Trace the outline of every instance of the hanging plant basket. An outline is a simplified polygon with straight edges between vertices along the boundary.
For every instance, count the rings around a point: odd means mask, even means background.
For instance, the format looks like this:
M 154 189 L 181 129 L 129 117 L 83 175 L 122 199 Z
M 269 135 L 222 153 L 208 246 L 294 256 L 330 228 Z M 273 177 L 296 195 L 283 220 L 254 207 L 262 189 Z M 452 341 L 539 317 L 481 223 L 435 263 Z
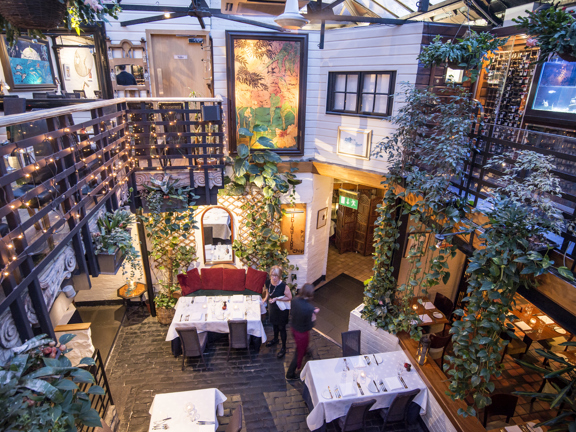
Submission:
M 62 3 L 58 0 L 0 0 L 0 14 L 14 26 L 24 29 L 33 29 L 46 30 L 55 28 L 62 25 L 67 9 L 66 2 Z
M 569 52 L 561 53 L 557 53 L 558 57 L 559 57 L 563 60 L 569 62 L 576 62 L 576 57 L 572 54 L 575 54 L 571 51 Z
M 163 325 L 170 325 L 175 315 L 175 309 L 173 308 L 167 308 L 161 307 L 156 309 L 156 314 L 158 322 Z
M 120 248 L 113 254 L 109 254 L 100 252 L 97 256 L 97 258 L 100 270 L 100 274 L 115 275 L 118 271 L 123 262 L 125 257 Z

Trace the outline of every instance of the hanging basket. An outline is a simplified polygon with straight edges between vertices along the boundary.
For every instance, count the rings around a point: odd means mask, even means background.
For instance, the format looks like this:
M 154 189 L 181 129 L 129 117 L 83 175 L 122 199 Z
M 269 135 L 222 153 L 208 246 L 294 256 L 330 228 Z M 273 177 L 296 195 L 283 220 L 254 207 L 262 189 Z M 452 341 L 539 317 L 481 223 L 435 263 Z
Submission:
M 175 309 L 173 308 L 169 308 L 171 309 L 161 307 L 156 309 L 156 314 L 158 322 L 163 325 L 170 325 L 175 315 Z
M 67 10 L 66 3 L 62 3 L 58 0 L 0 0 L 0 14 L 14 26 L 23 29 L 33 29 L 46 30 L 55 28 L 62 25 Z
M 565 53 L 557 53 L 558 57 L 559 57 L 563 60 L 569 62 L 576 62 L 576 58 L 573 54 L 573 52 L 569 52 Z

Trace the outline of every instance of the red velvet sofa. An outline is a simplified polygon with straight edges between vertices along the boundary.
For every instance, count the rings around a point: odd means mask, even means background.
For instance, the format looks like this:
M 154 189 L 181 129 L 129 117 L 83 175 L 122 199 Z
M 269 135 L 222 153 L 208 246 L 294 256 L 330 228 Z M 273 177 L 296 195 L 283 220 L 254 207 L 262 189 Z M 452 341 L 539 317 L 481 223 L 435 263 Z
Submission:
M 213 267 L 209 268 L 204 268 L 200 271 L 196 268 L 190 270 L 185 274 L 179 274 L 178 279 L 182 292 L 183 296 L 217 295 L 246 294 L 261 294 L 267 278 L 267 272 L 256 270 L 250 267 L 245 271 L 244 269 L 230 268 Z

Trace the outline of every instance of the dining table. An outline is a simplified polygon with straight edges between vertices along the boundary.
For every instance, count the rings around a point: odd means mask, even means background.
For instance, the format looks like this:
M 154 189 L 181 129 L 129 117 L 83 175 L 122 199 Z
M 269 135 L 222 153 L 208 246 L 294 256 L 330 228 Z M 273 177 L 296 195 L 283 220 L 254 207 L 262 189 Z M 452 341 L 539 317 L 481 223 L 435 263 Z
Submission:
M 156 394 L 148 413 L 151 415 L 149 431 L 169 430 L 173 432 L 214 432 L 218 427 L 218 423 L 217 416 L 223 416 L 224 412 L 223 403 L 228 399 L 221 391 L 215 388 L 209 388 L 205 389 L 168 393 Z
M 569 335 L 567 331 L 554 322 L 551 318 L 536 308 L 525 307 L 520 310 L 513 310 L 512 312 L 516 319 L 512 322 L 514 325 L 524 336 L 523 340 L 527 346 L 526 353 L 534 341 L 542 341 L 548 339 L 553 339 L 564 336 L 565 337 Z
M 430 326 L 431 328 L 430 333 L 436 333 L 444 329 L 444 325 L 450 322 L 448 318 L 438 309 L 434 305 L 427 297 L 418 296 L 411 299 L 410 304 L 411 308 L 417 312 L 418 316 L 417 326 Z
M 527 422 L 515 425 L 512 425 L 489 430 L 488 432 L 544 432 L 548 428 L 544 429 L 543 427 L 536 427 L 537 422 Z
M 267 339 L 265 330 L 261 320 L 260 300 L 262 296 L 256 295 L 238 295 L 225 296 L 211 296 L 179 297 L 175 309 L 175 314 L 167 332 L 166 341 L 172 341 L 172 353 L 176 356 L 182 352 L 180 342 L 176 328 L 176 324 L 180 328 L 195 327 L 199 333 L 206 332 L 229 333 L 228 320 L 246 320 L 248 333 L 252 338 L 252 342 L 258 350 L 261 343 L 265 343 Z M 225 303 L 227 309 L 222 309 Z
M 305 384 L 307 392 L 313 406 L 306 420 L 308 426 L 311 431 L 322 429 L 324 425 L 338 418 L 345 416 L 352 403 L 368 400 L 375 398 L 376 402 L 370 409 L 374 410 L 389 407 L 395 397 L 403 392 L 416 389 L 421 390 L 413 401 L 420 406 L 421 415 L 426 412 L 428 399 L 428 389 L 413 366 L 409 372 L 404 366 L 409 360 L 403 351 L 390 352 L 356 356 L 308 361 L 304 367 L 300 375 Z

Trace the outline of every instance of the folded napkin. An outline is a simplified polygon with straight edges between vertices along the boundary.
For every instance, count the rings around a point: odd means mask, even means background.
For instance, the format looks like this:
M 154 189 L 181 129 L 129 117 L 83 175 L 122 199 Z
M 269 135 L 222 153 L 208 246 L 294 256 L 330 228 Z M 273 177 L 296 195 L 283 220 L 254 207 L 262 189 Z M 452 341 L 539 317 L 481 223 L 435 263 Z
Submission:
M 527 331 L 532 329 L 529 325 L 522 321 L 519 321 L 514 323 L 517 327 L 524 331 Z
M 513 425 L 515 426 L 509 426 L 505 427 L 505 430 L 508 432 L 522 432 L 522 431 L 519 426 Z
M 545 323 L 548 324 L 552 324 L 555 322 L 552 319 L 545 315 L 537 317 Z
M 423 315 L 419 315 L 420 320 L 424 323 L 429 323 L 433 322 L 432 318 L 429 315 L 425 314 L 421 314 Z
M 404 389 L 404 387 L 401 383 L 397 377 L 388 377 L 384 379 L 386 387 L 389 391 L 397 390 L 400 389 Z
M 207 297 L 205 296 L 199 296 L 195 298 L 195 303 L 205 303 L 207 301 Z
M 231 299 L 231 302 L 236 303 L 243 303 L 244 301 L 244 296 L 242 295 L 233 295 Z
M 339 386 L 342 396 L 349 396 L 356 395 L 357 387 L 354 381 L 348 381 L 347 382 L 339 385 Z
M 238 320 L 243 319 L 244 317 L 244 312 L 241 310 L 234 310 L 232 314 L 233 319 Z
M 424 304 L 424 308 L 428 310 L 435 309 L 435 307 L 433 303 L 429 302 L 425 302 Z
M 360 356 L 361 357 L 354 357 L 348 360 L 347 361 L 355 368 L 362 368 L 367 366 L 366 362 L 364 358 Z
M 203 317 L 203 313 L 201 312 L 194 312 L 190 314 L 190 318 L 189 321 L 198 322 L 196 321 L 201 321 Z

